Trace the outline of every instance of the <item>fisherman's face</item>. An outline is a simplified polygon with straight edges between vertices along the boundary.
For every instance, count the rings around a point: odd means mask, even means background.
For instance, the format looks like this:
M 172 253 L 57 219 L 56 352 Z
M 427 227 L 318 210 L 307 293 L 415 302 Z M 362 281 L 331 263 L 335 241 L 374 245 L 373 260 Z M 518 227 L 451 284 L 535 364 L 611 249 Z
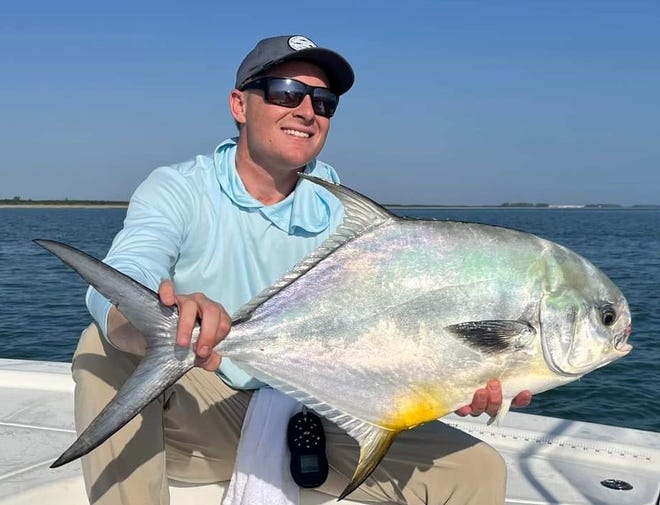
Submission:
M 249 156 L 254 162 L 268 170 L 277 170 L 296 171 L 308 163 L 318 155 L 325 143 L 329 129 L 330 119 L 314 112 L 310 96 L 306 95 L 301 103 L 295 109 L 269 103 L 264 100 L 264 92 L 260 90 L 248 90 L 240 92 L 235 89 L 232 93 L 232 112 L 236 121 L 242 124 L 241 137 L 246 143 Z M 278 65 L 270 70 L 266 76 L 292 78 L 314 87 L 329 87 L 329 81 L 322 69 L 310 63 L 294 61 Z M 240 93 L 241 109 L 235 109 L 233 101 L 239 98 L 235 93 Z

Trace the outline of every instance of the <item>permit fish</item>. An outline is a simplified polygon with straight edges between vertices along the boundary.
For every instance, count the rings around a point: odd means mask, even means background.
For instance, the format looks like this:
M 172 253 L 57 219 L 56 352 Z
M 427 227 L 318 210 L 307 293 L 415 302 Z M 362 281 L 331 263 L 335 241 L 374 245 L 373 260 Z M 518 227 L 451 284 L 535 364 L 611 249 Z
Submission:
M 322 186 L 342 202 L 346 217 L 335 233 L 283 277 L 234 314 L 232 330 L 215 349 L 260 380 L 290 396 L 340 426 L 359 443 L 360 453 L 355 473 L 339 499 L 356 489 L 374 470 L 400 432 L 437 419 L 470 402 L 474 392 L 492 378 L 501 380 L 504 402 L 498 417 L 505 415 L 513 397 L 525 388 L 537 393 L 565 384 L 630 353 L 631 314 L 624 296 L 611 280 L 591 263 L 565 247 L 525 232 L 485 224 L 400 218 L 372 200 L 344 186 L 302 174 L 303 178 Z M 147 339 L 146 354 L 138 367 L 109 404 L 51 467 L 61 466 L 89 452 L 111 436 L 194 365 L 193 345 L 200 329 L 196 326 L 190 348 L 176 346 L 177 309 L 160 304 L 158 294 L 87 254 L 62 243 L 46 240 L 35 241 L 69 265 L 118 308 Z

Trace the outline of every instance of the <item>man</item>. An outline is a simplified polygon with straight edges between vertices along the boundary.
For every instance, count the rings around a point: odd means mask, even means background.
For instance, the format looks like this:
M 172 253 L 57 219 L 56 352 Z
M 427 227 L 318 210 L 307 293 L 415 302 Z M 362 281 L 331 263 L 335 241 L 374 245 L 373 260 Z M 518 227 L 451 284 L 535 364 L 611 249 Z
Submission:
M 187 347 L 196 319 L 202 322 L 196 349 L 198 366 L 105 443 L 83 458 L 83 470 L 90 503 L 169 503 L 168 477 L 191 483 L 226 481 L 231 476 L 243 419 L 253 390 L 263 385 L 212 350 L 231 329 L 230 314 L 277 279 L 330 235 L 344 215 L 339 202 L 314 184 L 297 179 L 299 170 L 338 182 L 334 168 L 315 159 L 324 145 L 339 98 L 354 84 L 353 70 L 343 57 L 300 36 L 281 36 L 260 41 L 241 63 L 229 101 L 230 111 L 239 128 L 239 138 L 223 141 L 211 156 L 199 156 L 188 162 L 155 170 L 139 187 L 131 199 L 124 226 L 115 239 L 105 261 L 158 292 L 163 303 L 178 306 L 180 318 L 176 342 Z M 506 470 L 498 454 L 475 439 L 439 423 L 433 423 L 401 434 L 373 475 L 350 498 L 382 503 L 503 503 Z M 136 367 L 145 345 L 141 336 L 107 300 L 90 288 L 86 302 L 96 322 L 83 332 L 73 362 L 77 430 L 84 429 Z M 350 480 L 357 458 L 357 446 L 351 438 L 324 420 L 331 473 L 320 490 L 337 496 Z M 496 413 L 501 403 L 501 391 L 496 381 L 476 392 L 472 405 L 460 410 L 460 414 Z M 528 403 L 529 393 L 518 396 L 516 406 Z

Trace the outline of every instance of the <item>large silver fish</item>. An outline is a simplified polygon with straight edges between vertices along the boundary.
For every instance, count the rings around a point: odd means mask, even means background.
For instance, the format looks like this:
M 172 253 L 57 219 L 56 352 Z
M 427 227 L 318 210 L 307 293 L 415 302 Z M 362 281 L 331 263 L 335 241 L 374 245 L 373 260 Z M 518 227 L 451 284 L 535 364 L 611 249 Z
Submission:
M 604 274 L 586 260 L 566 248 L 533 235 L 498 227 L 470 223 L 405 219 L 396 217 L 378 204 L 348 188 L 303 175 L 328 190 L 343 202 L 346 218 L 335 234 L 279 281 L 234 315 L 232 330 L 216 349 L 259 379 L 293 397 L 346 430 L 360 444 L 360 458 L 353 477 L 340 499 L 360 485 L 378 464 L 399 432 L 441 417 L 470 402 L 473 392 L 492 378 L 500 379 L 505 400 L 504 415 L 513 396 L 526 388 L 537 393 L 562 385 L 627 354 L 632 348 L 627 342 L 631 329 L 631 315 L 623 294 Z M 85 253 L 56 242 L 38 239 L 37 243 L 59 257 L 106 297 L 145 335 L 148 345 L 144 359 L 112 401 L 52 466 L 60 466 L 91 451 L 124 425 L 147 404 L 194 366 L 193 350 L 175 346 L 177 310 L 160 304 L 157 294 Z

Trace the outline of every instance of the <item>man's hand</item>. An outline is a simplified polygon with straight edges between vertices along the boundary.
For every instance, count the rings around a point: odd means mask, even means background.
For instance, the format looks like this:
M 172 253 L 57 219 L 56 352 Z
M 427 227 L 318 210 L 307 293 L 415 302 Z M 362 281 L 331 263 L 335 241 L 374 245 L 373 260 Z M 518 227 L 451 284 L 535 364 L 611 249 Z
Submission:
M 226 336 L 231 328 L 231 318 L 222 306 L 200 293 L 185 295 L 176 295 L 172 281 L 164 279 L 159 286 L 159 296 L 162 303 L 169 306 L 178 305 L 179 319 L 176 340 L 178 346 L 189 347 L 194 326 L 198 319 L 200 323 L 200 333 L 194 349 L 196 356 L 196 365 L 210 371 L 216 371 L 220 365 L 221 359 L 220 355 L 213 350 Z
M 500 409 L 502 402 L 502 396 L 501 385 L 498 380 L 494 379 L 488 382 L 486 388 L 478 389 L 475 393 L 471 405 L 465 406 L 455 411 L 456 414 L 463 417 L 469 415 L 476 417 L 485 412 L 491 417 L 495 417 Z M 529 405 L 532 399 L 532 393 L 529 391 L 523 391 L 516 396 L 512 401 L 512 407 L 525 407 Z

